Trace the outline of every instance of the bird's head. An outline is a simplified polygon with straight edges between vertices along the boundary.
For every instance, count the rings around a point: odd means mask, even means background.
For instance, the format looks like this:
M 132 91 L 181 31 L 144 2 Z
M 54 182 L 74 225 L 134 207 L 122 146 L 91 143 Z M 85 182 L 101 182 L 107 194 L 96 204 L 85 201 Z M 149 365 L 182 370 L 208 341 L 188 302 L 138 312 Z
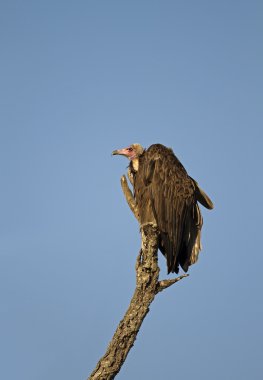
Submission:
M 117 150 L 112 151 L 112 155 L 122 155 L 126 157 L 130 160 L 133 160 L 137 158 L 143 154 L 144 150 L 144 148 L 139 144 L 135 143 L 125 148 Z

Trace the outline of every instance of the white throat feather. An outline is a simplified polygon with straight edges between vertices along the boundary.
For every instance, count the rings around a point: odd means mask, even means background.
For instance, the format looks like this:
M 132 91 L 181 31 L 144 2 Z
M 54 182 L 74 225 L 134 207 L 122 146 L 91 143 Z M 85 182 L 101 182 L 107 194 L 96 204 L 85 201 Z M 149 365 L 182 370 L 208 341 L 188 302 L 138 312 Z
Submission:
M 137 172 L 139 168 L 139 159 L 138 158 L 134 158 L 132 161 L 132 164 L 133 170 Z

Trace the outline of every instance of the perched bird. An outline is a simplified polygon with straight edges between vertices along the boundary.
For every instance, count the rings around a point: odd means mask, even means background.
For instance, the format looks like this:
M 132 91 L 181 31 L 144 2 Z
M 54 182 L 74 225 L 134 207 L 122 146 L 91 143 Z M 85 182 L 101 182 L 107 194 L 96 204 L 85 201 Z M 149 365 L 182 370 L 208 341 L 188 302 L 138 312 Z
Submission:
M 209 209 L 213 209 L 213 204 L 211 200 L 199 186 L 197 182 L 189 176 L 181 163 L 171 149 L 159 144 L 153 144 L 148 149 L 144 149 L 140 144 L 133 144 L 126 148 L 113 151 L 112 155 L 122 155 L 128 158 L 130 162 L 128 169 L 128 176 L 134 189 L 134 197 L 138 208 L 140 224 L 152 222 L 158 226 L 159 234 L 159 249 L 166 258 L 168 273 L 172 272 L 179 273 L 179 264 L 186 273 L 188 271 L 188 267 L 197 261 L 199 252 L 201 249 L 201 230 L 203 222 L 202 216 L 197 202 Z

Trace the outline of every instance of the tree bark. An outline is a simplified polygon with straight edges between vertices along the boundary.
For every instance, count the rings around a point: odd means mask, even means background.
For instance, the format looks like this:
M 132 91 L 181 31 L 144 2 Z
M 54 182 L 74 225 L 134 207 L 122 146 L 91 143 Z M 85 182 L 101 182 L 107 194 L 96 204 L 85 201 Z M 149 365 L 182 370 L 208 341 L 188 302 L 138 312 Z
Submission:
M 88 379 L 89 380 L 113 380 L 120 370 L 128 354 L 134 343 L 142 323 L 149 310 L 150 305 L 157 294 L 188 275 L 183 275 L 171 280 L 165 280 L 159 281 L 159 271 L 157 251 L 158 251 L 158 230 L 157 225 L 150 223 L 141 226 L 141 249 L 137 258 L 136 265 L 136 287 L 128 309 L 124 317 L 119 324 L 104 356 L 99 361 L 96 367 Z M 121 183 L 124 194 L 129 205 L 136 218 L 139 220 L 139 217 L 135 201 L 129 188 L 125 175 L 121 179 Z

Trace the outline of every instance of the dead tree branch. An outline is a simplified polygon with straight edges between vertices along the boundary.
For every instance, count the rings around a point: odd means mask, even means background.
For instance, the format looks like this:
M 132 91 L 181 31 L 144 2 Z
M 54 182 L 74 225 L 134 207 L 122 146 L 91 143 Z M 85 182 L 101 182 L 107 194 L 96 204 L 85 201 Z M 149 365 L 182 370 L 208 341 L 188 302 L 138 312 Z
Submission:
M 183 275 L 177 278 L 170 280 L 165 280 L 159 281 L 159 272 L 157 250 L 158 252 L 158 229 L 155 224 L 149 223 L 141 226 L 141 249 L 136 261 L 136 288 L 129 306 L 124 317 L 119 324 L 104 356 L 99 361 L 96 367 L 90 376 L 88 380 L 113 380 L 120 370 L 128 354 L 134 343 L 142 323 L 149 310 L 150 305 L 157 294 L 187 276 Z M 128 185 L 125 175 L 121 179 L 122 188 L 128 204 L 138 221 L 139 221 L 139 216 L 136 204 Z
M 139 222 L 140 224 L 139 218 L 139 214 L 137 206 L 134 198 L 130 189 L 128 185 L 127 180 L 125 175 L 124 174 L 121 178 L 121 184 L 123 192 L 125 196 L 127 202 L 129 206 L 135 217 Z

